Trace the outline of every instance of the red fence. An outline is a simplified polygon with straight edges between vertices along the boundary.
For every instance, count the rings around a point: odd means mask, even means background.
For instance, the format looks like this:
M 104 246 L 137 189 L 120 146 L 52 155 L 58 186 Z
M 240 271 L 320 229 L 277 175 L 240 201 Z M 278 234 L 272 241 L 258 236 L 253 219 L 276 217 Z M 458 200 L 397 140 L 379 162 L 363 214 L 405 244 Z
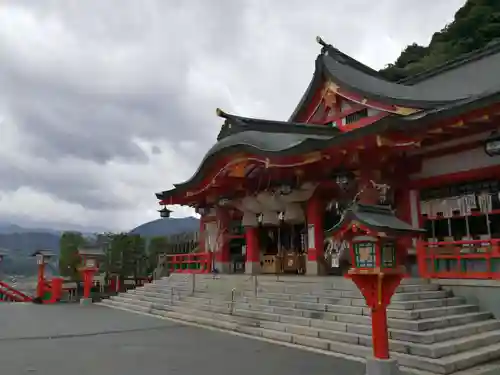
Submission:
M 193 253 L 183 254 L 167 255 L 167 263 L 169 271 L 173 273 L 210 273 L 212 269 L 212 253 Z
M 24 293 L 15 289 L 6 283 L 1 281 L 0 282 L 0 295 L 2 296 L 2 300 L 6 301 L 15 302 L 31 302 L 33 298 Z
M 495 239 L 493 240 L 473 240 L 446 242 L 419 242 L 417 246 L 417 252 L 419 272 L 421 277 L 432 278 L 458 278 L 481 279 L 500 279 L 500 240 Z

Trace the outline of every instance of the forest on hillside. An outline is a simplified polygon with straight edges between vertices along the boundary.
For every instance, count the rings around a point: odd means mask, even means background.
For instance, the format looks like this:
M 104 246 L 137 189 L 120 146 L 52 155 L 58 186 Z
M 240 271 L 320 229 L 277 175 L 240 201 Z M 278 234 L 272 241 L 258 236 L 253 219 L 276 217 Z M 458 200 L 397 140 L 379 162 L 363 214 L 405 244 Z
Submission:
M 457 11 L 454 17 L 454 21 L 447 25 L 441 30 L 433 34 L 429 46 L 422 46 L 414 43 L 406 47 L 396 61 L 380 71 L 385 78 L 392 81 L 397 81 L 436 67 L 452 59 L 485 47 L 492 43 L 500 41 L 500 0 L 468 0 L 464 6 Z

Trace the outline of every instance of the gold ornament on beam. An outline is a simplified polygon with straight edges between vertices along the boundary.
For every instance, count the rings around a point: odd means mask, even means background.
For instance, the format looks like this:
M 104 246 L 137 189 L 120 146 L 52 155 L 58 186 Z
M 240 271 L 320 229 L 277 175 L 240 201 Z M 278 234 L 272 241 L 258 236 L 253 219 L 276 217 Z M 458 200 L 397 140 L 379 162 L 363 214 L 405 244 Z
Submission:
M 395 106 L 395 110 L 394 112 L 400 115 L 407 116 L 415 113 L 421 111 L 421 109 L 410 108 L 406 107 Z
M 449 126 L 452 128 L 461 128 L 466 127 L 465 122 L 462 120 L 461 120 Z

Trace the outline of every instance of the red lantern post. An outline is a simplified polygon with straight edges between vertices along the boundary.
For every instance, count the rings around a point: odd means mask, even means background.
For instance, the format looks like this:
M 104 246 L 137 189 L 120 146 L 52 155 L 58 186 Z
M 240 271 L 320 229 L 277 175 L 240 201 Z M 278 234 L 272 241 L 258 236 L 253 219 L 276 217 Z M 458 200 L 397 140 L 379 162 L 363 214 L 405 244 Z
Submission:
M 367 362 L 367 375 L 374 374 L 392 374 L 398 372 L 396 361 L 390 361 L 387 316 L 387 308 L 396 289 L 406 274 L 404 263 L 406 255 L 406 249 L 401 249 L 397 244 L 401 238 L 417 236 L 424 231 L 415 228 L 395 217 L 394 212 L 387 206 L 355 204 L 344 213 L 342 222 L 337 227 L 338 235 L 350 242 L 352 266 L 347 275 L 354 282 L 361 292 L 371 310 L 372 320 L 372 338 L 374 359 Z
M 104 257 L 105 253 L 100 249 L 88 248 L 80 249 L 79 248 L 78 253 L 82 260 L 82 265 L 80 268 L 84 285 L 83 292 L 83 296 L 80 302 L 83 305 L 92 304 L 91 291 L 95 274 L 99 269 L 98 259 L 99 260 Z
M 45 269 L 46 265 L 55 254 L 53 252 L 45 250 L 38 250 L 31 255 L 36 258 L 38 269 L 37 281 L 36 298 L 40 299 L 40 303 L 45 297 L 45 294 L 47 290 L 46 286 L 45 273 Z

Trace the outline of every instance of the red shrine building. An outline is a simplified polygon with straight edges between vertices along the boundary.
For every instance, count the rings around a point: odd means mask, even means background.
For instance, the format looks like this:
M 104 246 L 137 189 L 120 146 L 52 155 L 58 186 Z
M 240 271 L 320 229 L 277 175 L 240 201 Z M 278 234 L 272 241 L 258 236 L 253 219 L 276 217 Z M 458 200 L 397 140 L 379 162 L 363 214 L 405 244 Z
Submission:
M 337 237 L 337 229 L 345 213 L 356 206 L 357 220 L 383 231 L 405 232 L 420 229 L 418 238 L 399 237 L 396 245 L 404 255 L 407 272 L 424 277 L 457 278 L 500 278 L 500 138 L 499 128 L 500 108 L 500 44 L 495 44 L 399 82 L 389 82 L 376 71 L 348 56 L 317 38 L 322 50 L 317 57 L 311 82 L 288 120 L 276 121 L 238 116 L 217 110 L 223 122 L 217 141 L 208 152 L 191 178 L 172 189 L 156 194 L 161 205 L 186 205 L 195 208 L 201 216 L 199 252 L 210 255 L 213 268 L 222 273 L 294 273 L 312 275 L 345 274 L 352 263 L 347 240 Z M 370 254 L 362 254 L 364 262 L 370 262 Z

